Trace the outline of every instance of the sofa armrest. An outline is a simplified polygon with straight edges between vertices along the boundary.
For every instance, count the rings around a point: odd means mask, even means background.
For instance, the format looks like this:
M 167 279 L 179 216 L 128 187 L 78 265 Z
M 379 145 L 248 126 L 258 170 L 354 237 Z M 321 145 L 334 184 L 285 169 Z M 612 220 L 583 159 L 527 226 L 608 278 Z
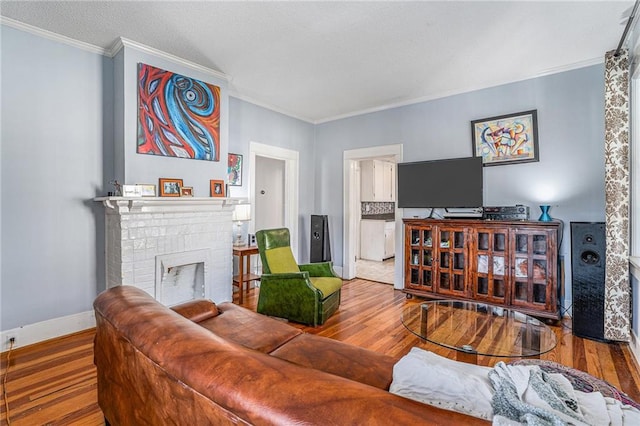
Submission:
M 220 313 L 215 303 L 209 300 L 199 299 L 201 300 L 193 300 L 171 307 L 171 309 L 186 318 L 196 323 L 215 317 Z
M 310 277 L 333 277 L 340 278 L 333 269 L 333 262 L 320 262 L 318 263 L 302 264 L 298 265 L 301 271 L 308 272 Z
M 313 287 L 308 277 L 308 272 L 302 273 L 272 274 L 262 274 L 260 285 L 260 295 L 258 299 L 257 312 L 272 316 L 286 318 L 297 322 L 316 325 L 318 316 L 319 304 L 323 297 L 321 291 Z
M 290 272 L 288 273 L 264 274 L 261 275 L 260 280 L 267 279 L 267 280 L 278 279 L 282 279 L 291 280 L 289 279 L 307 280 L 310 275 L 308 272 Z
M 321 292 L 313 286 L 309 280 L 309 272 L 301 272 L 299 273 L 262 274 L 260 278 L 260 285 L 261 293 L 265 292 L 265 288 L 267 293 L 274 291 L 280 293 L 286 293 L 290 295 L 298 293 L 305 293 L 310 296 L 322 298 Z

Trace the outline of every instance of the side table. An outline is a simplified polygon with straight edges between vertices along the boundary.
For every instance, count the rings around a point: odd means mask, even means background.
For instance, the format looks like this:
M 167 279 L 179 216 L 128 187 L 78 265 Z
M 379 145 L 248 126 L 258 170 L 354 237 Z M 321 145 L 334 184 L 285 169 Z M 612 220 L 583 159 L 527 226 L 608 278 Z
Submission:
M 250 263 L 251 255 L 255 255 L 259 254 L 258 246 L 233 246 L 233 256 L 238 256 L 239 261 L 238 274 L 233 276 L 233 285 L 239 287 L 239 304 L 243 304 L 244 283 L 260 279 L 260 276 L 250 273 L 251 268 Z M 246 259 L 246 270 L 245 267 L 245 257 Z M 247 272 L 245 276 L 245 271 Z

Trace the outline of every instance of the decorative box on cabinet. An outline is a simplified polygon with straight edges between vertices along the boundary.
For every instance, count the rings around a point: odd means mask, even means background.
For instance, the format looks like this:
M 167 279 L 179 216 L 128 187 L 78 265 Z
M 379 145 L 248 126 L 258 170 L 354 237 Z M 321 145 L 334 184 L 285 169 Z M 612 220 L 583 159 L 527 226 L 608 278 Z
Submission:
M 407 294 L 433 298 L 448 298 L 474 300 L 507 307 L 512 307 L 522 312 L 541 317 L 559 319 L 558 292 L 558 239 L 560 223 L 556 222 L 547 223 L 528 221 L 493 221 L 453 219 L 438 220 L 428 219 L 405 219 L 405 273 L 404 290 Z

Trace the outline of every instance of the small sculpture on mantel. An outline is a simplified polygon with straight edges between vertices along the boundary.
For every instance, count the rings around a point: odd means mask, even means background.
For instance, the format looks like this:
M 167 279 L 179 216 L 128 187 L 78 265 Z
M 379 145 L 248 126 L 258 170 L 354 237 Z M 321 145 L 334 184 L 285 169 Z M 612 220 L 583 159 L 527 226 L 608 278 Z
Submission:
M 122 186 L 117 180 L 113 180 L 113 181 L 108 182 L 113 185 L 115 189 L 114 196 L 118 197 L 122 196 Z

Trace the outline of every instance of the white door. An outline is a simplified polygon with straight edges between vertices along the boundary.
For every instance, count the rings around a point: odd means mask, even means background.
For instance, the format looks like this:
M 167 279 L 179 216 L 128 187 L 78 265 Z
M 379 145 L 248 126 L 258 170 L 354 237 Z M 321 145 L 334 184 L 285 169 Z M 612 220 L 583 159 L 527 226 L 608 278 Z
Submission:
M 285 201 L 284 197 L 285 179 L 285 160 L 256 156 L 255 173 L 255 180 L 256 184 L 255 191 L 255 230 L 277 228 L 285 226 Z
M 250 170 L 250 201 L 252 205 L 252 219 L 250 223 L 250 232 L 254 233 L 258 230 L 276 226 L 283 226 L 289 228 L 291 239 L 291 247 L 294 257 L 298 258 L 298 210 L 299 152 L 251 141 L 250 146 L 250 160 L 249 164 Z M 282 202 L 273 201 L 277 198 L 273 194 L 279 190 L 277 188 L 267 189 L 263 186 L 265 178 L 263 172 L 259 177 L 256 169 L 257 163 L 264 160 L 275 160 L 280 162 L 269 162 L 263 163 L 263 171 L 270 172 L 273 182 L 279 180 L 273 177 L 281 173 L 282 177 Z M 265 206 L 258 207 L 256 203 L 265 201 L 277 205 L 276 211 L 282 212 L 283 218 L 274 216 L 267 219 L 262 218 L 262 214 L 270 216 L 272 212 Z M 265 194 L 259 194 L 264 190 Z

